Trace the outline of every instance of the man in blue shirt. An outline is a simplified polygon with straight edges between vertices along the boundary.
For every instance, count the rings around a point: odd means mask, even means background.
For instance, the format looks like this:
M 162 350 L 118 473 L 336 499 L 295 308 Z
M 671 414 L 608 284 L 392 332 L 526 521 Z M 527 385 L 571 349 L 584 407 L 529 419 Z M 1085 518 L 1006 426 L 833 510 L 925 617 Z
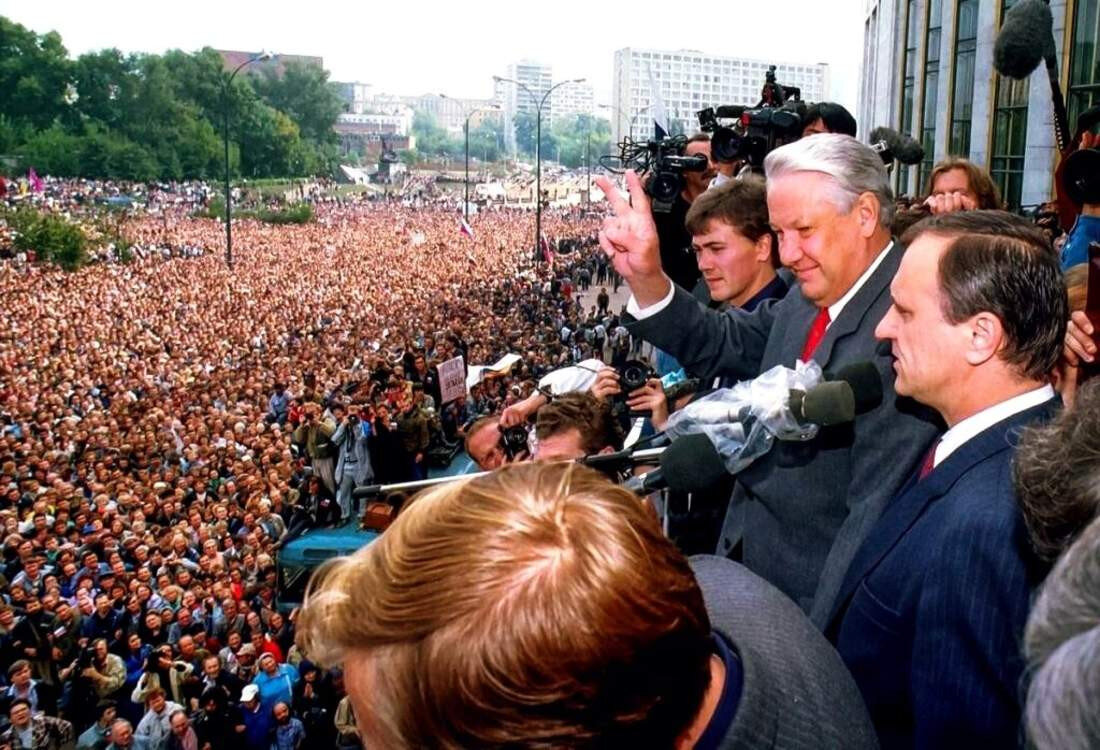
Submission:
M 1100 202 L 1085 202 L 1074 226 L 1070 232 L 1062 249 L 1061 262 L 1063 270 L 1088 261 L 1088 245 L 1093 242 L 1100 242 Z M 1100 104 L 1082 113 L 1078 119 L 1079 149 L 1100 149 L 1100 135 L 1095 132 L 1100 126 Z

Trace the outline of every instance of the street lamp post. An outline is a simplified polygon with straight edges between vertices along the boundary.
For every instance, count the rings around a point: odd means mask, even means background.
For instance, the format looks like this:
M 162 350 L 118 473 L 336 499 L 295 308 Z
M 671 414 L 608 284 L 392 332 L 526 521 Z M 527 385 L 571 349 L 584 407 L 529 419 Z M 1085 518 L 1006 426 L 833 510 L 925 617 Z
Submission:
M 511 82 L 526 92 L 531 98 L 532 102 L 536 104 L 536 213 L 535 255 L 536 263 L 541 251 L 541 214 L 542 208 L 541 185 L 541 112 L 544 105 L 553 91 L 563 85 L 571 83 L 582 83 L 587 79 L 581 78 L 568 80 L 560 82 L 549 88 L 540 100 L 530 88 L 514 79 L 494 76 L 494 81 L 501 82 Z
M 231 213 L 230 158 L 229 141 L 229 89 L 235 76 L 245 67 L 253 63 L 272 59 L 274 54 L 264 51 L 243 62 L 234 69 L 227 79 L 223 79 L 223 128 L 225 171 L 225 219 L 226 247 L 225 254 L 227 267 L 232 268 Z
M 474 114 L 483 111 L 500 111 L 499 105 L 492 104 L 483 106 L 475 107 L 466 113 L 464 120 L 465 152 L 464 207 L 464 219 L 468 224 L 469 220 L 469 130 L 470 120 Z M 450 98 L 445 94 L 438 94 L 442 98 Z

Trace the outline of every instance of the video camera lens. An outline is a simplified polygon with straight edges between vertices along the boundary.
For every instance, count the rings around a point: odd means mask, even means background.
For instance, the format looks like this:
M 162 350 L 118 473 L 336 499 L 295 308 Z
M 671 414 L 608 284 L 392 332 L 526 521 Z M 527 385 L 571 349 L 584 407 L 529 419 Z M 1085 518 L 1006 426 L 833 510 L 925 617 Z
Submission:
M 719 127 L 713 131 L 711 138 L 711 146 L 712 156 L 715 161 L 726 163 L 734 162 L 741 158 L 743 139 L 732 128 Z
M 664 203 L 669 203 L 675 200 L 677 195 L 683 190 L 684 182 L 682 176 L 674 172 L 666 172 L 662 171 L 654 174 L 646 185 L 646 191 L 654 200 Z

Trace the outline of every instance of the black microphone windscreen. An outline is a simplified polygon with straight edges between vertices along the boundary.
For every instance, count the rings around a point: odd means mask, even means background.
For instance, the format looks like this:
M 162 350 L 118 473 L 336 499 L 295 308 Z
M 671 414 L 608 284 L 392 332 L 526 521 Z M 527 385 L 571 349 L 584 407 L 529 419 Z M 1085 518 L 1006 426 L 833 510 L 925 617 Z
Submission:
M 890 150 L 895 152 L 901 144 L 902 138 L 896 131 L 888 127 L 882 126 L 874 128 L 870 135 L 870 141 L 874 143 L 882 141 L 886 143 Z
M 797 409 L 792 408 L 800 422 L 823 426 L 842 424 L 853 421 L 856 414 L 855 398 L 852 386 L 843 381 L 827 381 L 806 390 Z
M 690 492 L 705 490 L 723 479 L 728 473 L 721 457 L 708 437 L 700 432 L 679 437 L 660 455 L 660 467 L 668 488 L 675 491 Z
M 994 67 L 1000 74 L 1017 79 L 1027 78 L 1045 57 L 1053 51 L 1053 17 L 1049 5 L 1041 0 L 1021 0 L 1006 12 L 1001 30 L 996 39 L 994 49 Z
M 908 165 L 916 165 L 922 163 L 924 156 L 924 150 L 922 145 L 910 136 L 902 136 L 899 141 L 897 147 L 893 149 L 895 156 L 900 163 Z

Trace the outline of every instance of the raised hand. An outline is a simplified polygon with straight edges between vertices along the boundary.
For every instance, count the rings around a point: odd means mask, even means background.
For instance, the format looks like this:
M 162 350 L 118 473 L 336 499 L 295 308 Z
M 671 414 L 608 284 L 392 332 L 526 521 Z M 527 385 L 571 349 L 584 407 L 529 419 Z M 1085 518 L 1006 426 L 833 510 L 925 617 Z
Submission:
M 972 198 L 957 191 L 948 193 L 942 193 L 929 196 L 924 203 L 933 214 L 937 214 L 975 210 L 978 206 Z
M 614 214 L 604 220 L 599 236 L 600 246 L 611 260 L 615 269 L 629 284 L 639 306 L 644 307 L 657 303 L 666 296 L 671 283 L 662 271 L 656 225 L 652 216 L 650 201 L 637 174 L 632 169 L 626 172 L 626 181 L 630 196 L 630 204 L 625 200 L 614 185 L 604 177 L 597 178 L 597 183 L 607 199 Z

